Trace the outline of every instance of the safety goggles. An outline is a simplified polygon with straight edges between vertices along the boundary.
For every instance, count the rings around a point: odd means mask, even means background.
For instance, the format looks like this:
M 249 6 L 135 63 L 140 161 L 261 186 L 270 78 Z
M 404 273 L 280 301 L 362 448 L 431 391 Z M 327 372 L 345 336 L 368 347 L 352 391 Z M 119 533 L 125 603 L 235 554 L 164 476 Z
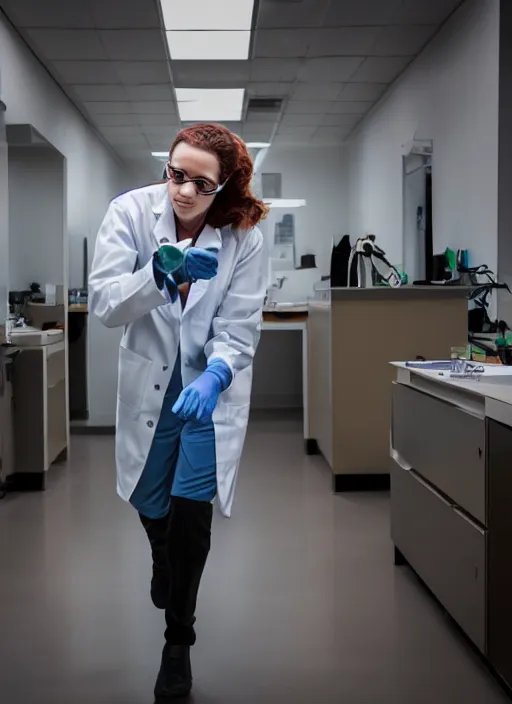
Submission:
M 193 183 L 195 187 L 196 191 L 199 195 L 209 196 L 218 194 L 224 187 L 227 181 L 215 187 L 208 181 L 202 178 L 190 179 L 186 178 L 184 171 L 174 168 L 167 162 L 166 169 L 167 178 L 176 185 L 180 186 L 189 183 Z

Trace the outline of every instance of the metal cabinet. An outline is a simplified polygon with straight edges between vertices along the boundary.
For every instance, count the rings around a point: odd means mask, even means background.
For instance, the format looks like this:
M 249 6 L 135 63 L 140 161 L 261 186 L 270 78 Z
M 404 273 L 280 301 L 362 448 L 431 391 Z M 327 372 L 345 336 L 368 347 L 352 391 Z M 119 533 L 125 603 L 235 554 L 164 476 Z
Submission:
M 19 488 L 44 489 L 46 478 L 46 473 L 52 463 L 67 450 L 69 438 L 69 430 L 66 379 L 66 357 L 64 343 L 57 343 L 52 345 L 21 349 L 14 366 L 14 425 L 15 447 L 15 480 Z
M 393 447 L 417 473 L 424 477 L 458 505 L 484 525 L 486 521 L 485 421 L 470 414 L 450 404 L 403 385 L 395 384 L 393 390 Z
M 410 564 L 481 651 L 485 652 L 486 640 L 485 563 L 485 531 L 444 498 L 414 472 L 395 467 L 391 476 L 394 507 L 392 515 L 392 538 Z

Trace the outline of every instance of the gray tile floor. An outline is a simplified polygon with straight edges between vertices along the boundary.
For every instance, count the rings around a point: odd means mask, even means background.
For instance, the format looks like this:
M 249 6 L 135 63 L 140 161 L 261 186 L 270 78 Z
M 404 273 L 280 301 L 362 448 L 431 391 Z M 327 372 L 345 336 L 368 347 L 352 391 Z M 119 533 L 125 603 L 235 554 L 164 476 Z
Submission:
M 498 704 L 508 701 L 469 647 L 407 569 L 393 567 L 389 529 L 389 503 L 387 494 L 331 495 L 329 473 L 321 458 L 303 456 L 299 421 L 254 421 L 250 427 L 233 520 L 216 519 L 213 548 L 202 588 L 198 618 L 199 641 L 194 652 L 195 704 L 374 704 L 381 701 L 396 704 Z M 148 597 L 149 553 L 135 513 L 115 496 L 112 437 L 75 437 L 70 467 L 53 468 L 47 493 L 10 496 L 0 504 L 0 701 L 10 704 L 150 704 L 162 644 L 163 616 L 152 607 Z

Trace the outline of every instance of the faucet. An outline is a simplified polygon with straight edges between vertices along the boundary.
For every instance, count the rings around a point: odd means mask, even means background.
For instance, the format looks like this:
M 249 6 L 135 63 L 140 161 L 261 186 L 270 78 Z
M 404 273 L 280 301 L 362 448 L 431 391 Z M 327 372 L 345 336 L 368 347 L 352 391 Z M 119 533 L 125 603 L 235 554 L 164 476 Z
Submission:
M 272 297 L 270 294 L 274 291 L 281 290 L 285 281 L 288 279 L 284 276 L 282 277 L 277 277 L 275 282 L 270 285 L 267 290 L 267 294 L 264 301 L 264 305 L 268 304 L 275 308 L 276 302 L 272 300 L 269 301 L 269 294 L 272 299 Z

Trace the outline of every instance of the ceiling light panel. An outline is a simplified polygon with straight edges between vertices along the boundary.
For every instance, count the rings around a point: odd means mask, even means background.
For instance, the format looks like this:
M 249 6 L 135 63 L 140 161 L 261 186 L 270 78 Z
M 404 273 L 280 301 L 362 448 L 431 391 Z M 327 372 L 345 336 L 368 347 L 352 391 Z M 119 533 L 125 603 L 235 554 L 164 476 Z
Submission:
M 222 0 L 222 9 L 219 8 L 219 4 L 210 0 L 160 0 L 166 30 L 188 31 L 193 30 L 215 30 L 250 31 L 252 24 L 254 0 Z
M 191 61 L 198 60 L 247 60 L 249 56 L 249 51 L 251 35 L 251 31 L 167 31 L 166 33 L 171 59 Z
M 245 90 L 241 88 L 233 89 L 200 89 L 176 88 L 176 94 L 180 119 L 184 122 L 207 121 L 240 121 L 242 117 Z

